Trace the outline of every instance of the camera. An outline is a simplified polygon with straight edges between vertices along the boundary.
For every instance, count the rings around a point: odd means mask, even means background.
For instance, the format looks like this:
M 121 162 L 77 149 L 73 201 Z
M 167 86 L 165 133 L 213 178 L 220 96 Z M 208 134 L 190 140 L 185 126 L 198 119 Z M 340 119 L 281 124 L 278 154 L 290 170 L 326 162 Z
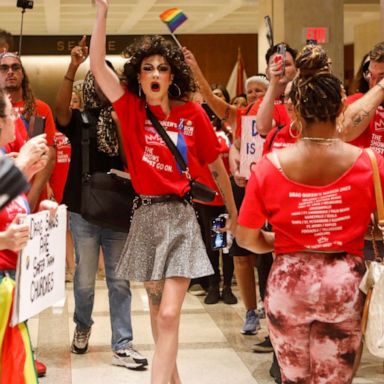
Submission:
M 17 7 L 25 9 L 32 9 L 34 4 L 34 0 L 17 0 Z
M 226 247 L 227 245 L 227 233 L 225 232 L 220 232 L 220 228 L 221 229 L 225 227 L 226 219 L 226 217 L 222 215 L 218 216 L 220 217 L 215 218 L 212 220 L 211 231 L 211 246 L 212 250 L 218 250 Z

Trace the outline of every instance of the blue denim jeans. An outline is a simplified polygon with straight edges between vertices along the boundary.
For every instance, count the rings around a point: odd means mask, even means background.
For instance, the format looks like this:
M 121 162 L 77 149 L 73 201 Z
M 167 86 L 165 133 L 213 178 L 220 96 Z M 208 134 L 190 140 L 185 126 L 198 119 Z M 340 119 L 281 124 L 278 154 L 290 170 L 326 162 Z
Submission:
M 91 327 L 93 323 L 92 316 L 94 301 L 96 275 L 98 268 L 99 249 L 101 245 L 104 255 L 106 279 L 108 290 L 110 314 L 112 333 L 112 350 L 115 351 L 126 348 L 132 342 L 131 308 L 131 295 L 130 284 L 128 280 L 118 279 L 115 276 L 115 268 L 118 262 L 127 234 L 122 232 L 115 231 L 92 224 L 87 221 L 79 214 L 70 211 L 70 227 L 73 237 L 76 256 L 76 266 L 74 278 L 74 288 L 75 306 L 74 321 L 79 329 Z

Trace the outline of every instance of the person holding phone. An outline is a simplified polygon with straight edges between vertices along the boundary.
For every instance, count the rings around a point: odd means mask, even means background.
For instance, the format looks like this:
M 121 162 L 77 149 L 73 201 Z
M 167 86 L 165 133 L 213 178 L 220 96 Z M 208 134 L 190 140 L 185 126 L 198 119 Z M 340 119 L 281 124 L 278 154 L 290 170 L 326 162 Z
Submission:
M 172 154 L 147 117 L 146 107 L 150 109 L 183 153 L 192 177 L 196 179 L 199 163 L 208 165 L 224 199 L 229 215 L 226 227 L 235 233 L 237 215 L 228 176 L 219 153 L 218 141 L 207 116 L 201 106 L 190 101 L 190 95 L 195 89 L 192 75 L 181 50 L 172 42 L 158 36 L 147 36 L 137 40 L 126 49 L 129 58 L 124 67 L 124 84 L 119 78 L 105 63 L 106 22 L 108 10 L 108 0 L 95 0 L 97 11 L 90 46 L 91 69 L 99 85 L 117 113 L 122 126 L 123 145 L 135 191 L 141 196 L 134 212 L 127 241 L 117 269 L 120 276 L 144 282 L 148 294 L 152 329 L 155 345 L 151 374 L 151 383 L 177 384 L 181 383 L 176 364 L 181 307 L 191 279 L 212 274 L 212 268 L 207 256 L 189 194 L 190 184 L 185 174 L 180 171 Z
M 56 152 L 54 145 L 55 126 L 52 112 L 49 106 L 41 100 L 34 97 L 26 71 L 22 64 L 21 58 L 17 54 L 9 52 L 0 53 L 0 86 L 4 88 L 9 94 L 13 107 L 18 114 L 19 119 L 16 122 L 16 137 L 19 139 L 9 144 L 9 150 L 12 152 L 18 152 L 26 140 L 28 140 L 36 124 L 36 135 L 43 132 L 47 134 L 48 152 L 48 161 L 46 166 L 38 173 L 35 176 L 31 183 L 31 188 L 27 194 L 30 207 L 32 212 L 38 207 L 38 202 L 47 197 L 47 184 L 54 167 L 56 159 Z
M 5 276 L 9 276 L 14 279 L 17 263 L 18 253 L 26 244 L 29 238 L 29 226 L 22 224 L 22 218 L 30 212 L 28 201 L 25 194 L 21 194 L 7 204 L 7 206 L 0 210 L 0 282 Z M 45 135 L 41 135 L 32 139 L 23 145 L 17 155 L 12 156 L 16 165 L 24 174 L 29 181 L 37 172 L 45 167 L 48 159 L 48 149 Z M 17 119 L 17 115 L 13 109 L 9 98 L 4 90 L 0 87 L 0 146 L 5 146 L 14 140 L 15 136 L 15 122 Z M 45 365 L 39 361 L 35 360 L 31 363 L 35 366 L 39 376 L 44 376 L 47 369 Z M 49 209 L 54 211 L 58 204 L 45 200 L 39 204 L 39 210 Z M 2 353 L 11 356 L 18 355 L 10 352 L 3 348 Z M 14 362 L 16 366 L 24 360 L 22 358 Z M 20 370 L 24 370 L 24 366 L 20 366 Z

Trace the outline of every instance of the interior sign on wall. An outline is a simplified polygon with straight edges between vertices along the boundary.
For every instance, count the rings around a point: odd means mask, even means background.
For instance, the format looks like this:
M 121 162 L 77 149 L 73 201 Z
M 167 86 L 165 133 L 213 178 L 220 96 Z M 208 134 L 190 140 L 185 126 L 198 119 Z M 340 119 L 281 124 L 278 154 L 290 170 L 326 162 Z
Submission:
M 321 44 L 328 43 L 329 41 L 329 28 L 325 27 L 308 27 L 304 28 L 304 43 L 309 41 L 313 41 L 317 43 L 317 44 Z

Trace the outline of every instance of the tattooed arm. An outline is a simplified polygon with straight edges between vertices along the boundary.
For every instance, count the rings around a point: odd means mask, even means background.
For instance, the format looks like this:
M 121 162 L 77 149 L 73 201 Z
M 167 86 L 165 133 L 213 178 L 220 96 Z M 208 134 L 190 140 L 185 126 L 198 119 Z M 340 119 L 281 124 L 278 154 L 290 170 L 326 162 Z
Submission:
M 207 80 L 203 74 L 192 52 L 185 47 L 183 47 L 183 51 L 184 57 L 187 63 L 190 67 L 197 82 L 200 92 L 204 99 L 215 114 L 221 119 L 227 121 L 230 126 L 234 129 L 236 128 L 236 123 L 237 107 L 229 104 L 214 94 Z
M 256 254 L 261 254 L 270 252 L 274 250 L 274 232 L 265 232 L 259 229 L 253 229 L 239 225 L 238 224 L 236 235 L 236 240 L 239 245 L 240 246 L 247 249 Z
M 362 97 L 347 107 L 344 113 L 343 113 L 338 117 L 340 128 L 340 135 L 343 140 L 348 142 L 360 136 L 368 126 L 378 107 L 384 100 L 384 79 L 374 86 Z
M 232 190 L 228 175 L 220 155 L 215 161 L 209 164 L 209 167 L 213 177 L 223 198 L 226 207 L 229 215 L 229 220 L 227 220 L 227 224 L 226 228 L 232 232 L 232 234 L 236 234 L 235 233 L 237 222 L 237 211 L 233 196 Z

